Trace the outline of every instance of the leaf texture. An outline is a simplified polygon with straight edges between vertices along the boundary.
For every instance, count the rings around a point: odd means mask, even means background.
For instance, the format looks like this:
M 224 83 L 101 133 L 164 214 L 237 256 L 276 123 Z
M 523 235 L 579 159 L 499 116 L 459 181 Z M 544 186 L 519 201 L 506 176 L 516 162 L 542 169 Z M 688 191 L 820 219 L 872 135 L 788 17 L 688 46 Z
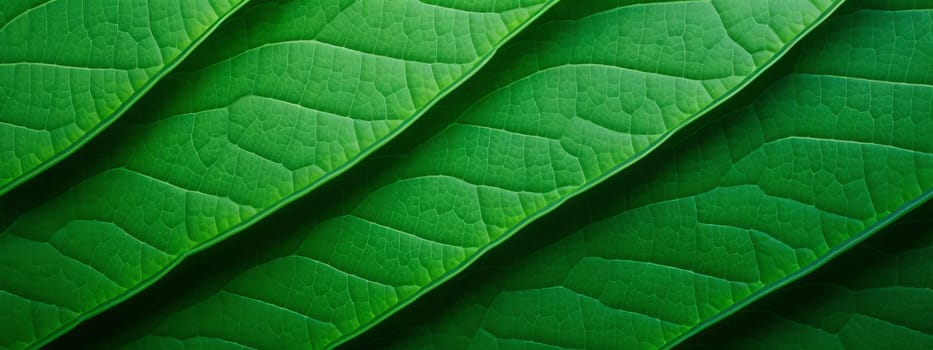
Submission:
M 561 4 L 503 50 L 484 71 L 434 109 L 428 119 L 440 123 L 443 129 L 375 173 L 370 166 L 357 189 L 345 195 L 345 205 L 297 224 L 293 218 L 265 231 L 280 230 L 298 244 L 272 245 L 257 262 L 226 265 L 213 281 L 199 281 L 191 293 L 202 297 L 157 324 L 129 347 L 179 348 L 183 347 L 236 346 L 263 348 L 333 347 L 359 334 L 454 274 L 527 223 L 644 155 L 681 127 L 733 93 L 838 5 L 834 2 L 744 1 L 654 2 L 580 1 Z
M 232 19 L 175 72 L 149 94 L 93 148 L 79 154 L 36 186 L 55 183 L 51 198 L 35 206 L 16 207 L 14 198 L 5 202 L 15 219 L 0 235 L 0 314 L 21 326 L 0 328 L 0 346 L 11 348 L 41 345 L 84 319 L 124 299 L 166 273 L 183 258 L 247 226 L 350 167 L 406 127 L 439 98 L 483 64 L 499 46 L 550 5 L 553 1 L 479 1 L 466 4 L 455 1 L 257 1 Z M 32 191 L 19 196 L 31 200 Z
M 5 0 L 0 6 L 0 142 L 0 196 L 70 154 L 112 123 L 160 79 L 180 62 L 228 16 L 247 1 L 243 0 L 162 1 L 157 3 L 141 0 L 120 1 L 112 0 Z
M 669 348 L 758 298 L 815 269 L 929 198 L 933 187 L 933 66 L 933 11 L 917 5 L 901 10 L 877 9 L 864 4 L 860 10 L 832 18 L 808 39 L 796 66 L 760 94 L 665 153 L 643 162 L 601 190 L 604 196 L 583 198 L 577 211 L 559 211 L 553 219 L 525 233 L 523 243 L 507 247 L 509 254 L 476 266 L 470 277 L 451 283 L 360 343 L 381 348 L 572 349 Z M 574 214 L 590 223 L 561 225 Z
M 869 240 L 831 262 L 817 272 L 770 295 L 686 342 L 684 348 L 745 349 L 933 349 L 933 272 L 930 264 L 933 260 L 933 205 L 928 203 Z

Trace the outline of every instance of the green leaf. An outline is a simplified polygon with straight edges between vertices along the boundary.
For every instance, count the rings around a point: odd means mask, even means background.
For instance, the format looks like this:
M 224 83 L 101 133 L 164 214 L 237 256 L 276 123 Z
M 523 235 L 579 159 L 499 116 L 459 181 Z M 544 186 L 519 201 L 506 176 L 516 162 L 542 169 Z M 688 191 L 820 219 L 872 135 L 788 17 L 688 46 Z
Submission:
M 356 184 L 367 184 L 341 196 L 347 203 L 307 220 L 284 217 L 279 225 L 264 226 L 260 232 L 284 232 L 286 244 L 261 244 L 269 235 L 259 237 L 243 251 L 231 250 L 216 252 L 215 258 L 245 254 L 258 258 L 227 265 L 185 289 L 199 298 L 167 318 L 131 347 L 177 347 L 238 346 L 261 348 L 331 347 L 354 337 L 450 277 L 529 222 L 645 155 L 676 131 L 734 93 L 838 5 L 827 1 L 818 7 L 807 1 L 642 2 L 578 1 L 559 6 L 496 56 L 489 67 L 437 107 L 427 119 L 444 129 L 378 171 L 369 166 Z
M 684 348 L 789 349 L 929 349 L 933 347 L 933 287 L 933 203 L 928 203 L 852 250 L 837 258 L 815 273 L 770 295 L 686 342 Z
M 471 277 L 452 282 L 374 334 L 368 346 L 382 348 L 567 348 L 614 349 L 670 347 L 758 298 L 815 269 L 921 203 L 933 195 L 933 30 L 933 10 L 915 4 L 909 9 L 896 11 L 867 8 L 833 18 L 809 38 L 795 67 L 763 92 L 669 151 L 641 163 L 593 195 L 580 199 L 578 208 L 564 210 L 522 235 L 527 238 L 503 249 L 503 254 L 471 271 Z M 562 224 L 590 217 L 590 223 Z
M 35 185 L 56 187 L 48 201 L 35 200 L 32 190 L 18 191 L 21 198 L 5 200 L 14 220 L 0 236 L 0 313 L 23 327 L 1 327 L 0 346 L 16 348 L 41 345 L 94 314 L 116 304 L 162 276 L 185 257 L 239 231 L 347 169 L 401 131 L 440 98 L 482 65 L 500 45 L 554 2 L 545 0 L 451 2 L 445 1 L 309 1 L 257 2 L 230 20 L 181 67 L 144 98 L 123 121 L 90 147 Z M 42 201 L 37 206 L 19 205 L 20 201 Z
M 0 136 L 0 196 L 72 153 L 112 123 L 195 48 L 227 17 L 247 1 L 243 0 L 228 0 L 164 1 L 156 3 L 140 0 L 121 1 L 111 0 L 4 0 L 0 7 Z

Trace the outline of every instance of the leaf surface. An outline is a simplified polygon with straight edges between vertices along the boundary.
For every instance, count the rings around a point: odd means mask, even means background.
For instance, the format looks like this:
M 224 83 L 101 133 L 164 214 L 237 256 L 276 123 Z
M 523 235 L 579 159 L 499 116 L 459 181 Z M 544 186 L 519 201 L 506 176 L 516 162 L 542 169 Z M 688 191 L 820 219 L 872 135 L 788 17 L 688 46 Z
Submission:
M 933 205 L 928 203 L 852 250 L 832 261 L 815 273 L 770 295 L 686 342 L 684 348 L 745 349 L 933 349 L 933 264 Z
M 233 18 L 176 71 L 149 94 L 111 132 L 35 185 L 54 187 L 44 202 L 30 189 L 4 201 L 12 221 L 0 235 L 0 314 L 28 328 L 0 328 L 0 346 L 15 348 L 41 345 L 84 319 L 124 299 L 162 276 L 183 258 L 238 231 L 347 169 L 401 131 L 436 101 L 483 64 L 499 46 L 550 5 L 552 1 L 480 1 L 467 4 L 455 1 L 258 1 Z M 41 202 L 32 207 L 19 202 Z
M 0 142 L 0 196 L 73 152 L 113 122 L 205 39 L 223 20 L 247 1 L 243 0 L 163 1 L 156 3 L 140 0 L 123 1 L 109 0 L 5 0 L 0 6 Z
M 470 275 L 429 296 L 373 333 L 363 347 L 396 348 L 601 349 L 670 347 L 764 295 L 813 270 L 929 198 L 933 192 L 933 30 L 933 10 L 907 1 L 892 9 L 876 9 L 864 2 L 859 10 L 833 18 L 812 35 L 797 61 L 779 80 L 724 117 L 658 157 L 643 161 L 594 195 L 581 199 L 576 210 L 558 211 L 496 258 L 477 266 Z M 918 322 L 930 318 L 921 311 L 916 317 Z M 891 312 L 907 307 L 894 302 Z
M 832 1 L 735 1 L 622 1 L 580 1 L 561 4 L 503 50 L 487 68 L 435 109 L 427 119 L 439 124 L 441 130 L 376 172 L 369 167 L 354 190 L 339 197 L 347 203 L 309 219 L 283 219 L 278 226 L 266 226 L 263 231 L 280 231 L 298 244 L 270 244 L 264 253 L 259 242 L 250 246 L 251 254 L 266 256 L 252 262 L 223 266 L 223 272 L 206 274 L 221 276 L 188 288 L 199 299 L 161 321 L 130 347 L 238 346 L 261 348 L 331 347 L 354 337 L 453 275 L 527 223 L 643 156 L 680 128 L 732 94 L 838 5 Z M 215 255 L 239 256 L 240 252 L 230 251 Z

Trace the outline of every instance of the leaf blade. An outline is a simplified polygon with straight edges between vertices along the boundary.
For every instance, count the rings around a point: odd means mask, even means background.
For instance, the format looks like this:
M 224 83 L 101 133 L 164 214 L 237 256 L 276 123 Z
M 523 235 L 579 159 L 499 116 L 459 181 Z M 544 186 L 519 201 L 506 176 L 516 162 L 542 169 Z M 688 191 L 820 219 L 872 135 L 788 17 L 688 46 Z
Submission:
M 19 209 L 15 198 L 7 202 L 15 218 L 0 236 L 4 314 L 14 313 L 39 322 L 35 335 L 3 332 L 1 343 L 13 346 L 40 346 L 84 320 L 130 297 L 167 273 L 185 257 L 230 236 L 341 173 L 399 133 L 430 106 L 474 72 L 499 46 L 554 2 L 542 1 L 478 2 L 468 11 L 418 2 L 312 2 L 257 3 L 228 22 L 222 30 L 135 108 L 134 119 L 127 118 L 92 149 L 108 156 L 98 158 L 90 151 L 80 154 L 35 187 L 58 182 L 41 203 Z M 20 312 L 25 305 L 44 305 L 39 316 Z M 15 192 L 27 203 L 43 188 Z M 188 91 L 208 91 L 204 98 L 191 98 Z M 454 31 L 453 24 L 470 24 L 467 31 Z M 351 30 L 359 35 L 343 38 Z
M 867 241 L 828 264 L 822 269 L 755 303 L 728 319 L 684 343 L 686 348 L 716 347 L 720 348 L 807 347 L 834 348 L 875 347 L 894 347 L 908 349 L 929 348 L 933 343 L 933 330 L 928 316 L 916 311 L 916 307 L 933 303 L 927 265 L 933 249 L 930 231 L 931 205 L 925 204 Z M 739 336 L 722 334 L 726 326 L 741 331 Z
M 929 115 L 933 83 L 928 60 L 912 60 L 933 51 L 924 33 L 904 29 L 930 27 L 931 11 L 916 5 L 905 11 L 880 11 L 865 3 L 853 13 L 834 17 L 806 47 L 797 67 L 744 105 L 638 171 L 621 177 L 604 197 L 589 197 L 572 214 L 591 219 L 570 230 L 562 229 L 557 217 L 531 233 L 521 256 L 501 256 L 442 294 L 434 296 L 369 339 L 371 345 L 402 347 L 526 347 L 584 348 L 671 347 L 766 294 L 814 270 L 929 199 L 933 194 L 933 145 L 925 135 L 933 130 Z M 834 64 L 825 58 L 843 59 L 847 65 Z M 539 245 L 535 237 L 552 237 Z M 445 308 L 441 316 L 425 317 Z M 409 335 L 398 334 L 407 326 Z M 612 209 L 596 208 L 609 203 Z
M 139 19 L 140 8 L 147 4 L 137 3 L 115 11 L 103 1 L 86 6 L 108 9 L 100 17 L 87 19 L 82 27 L 66 28 L 67 13 L 77 7 L 65 1 L 33 1 L 5 2 L 0 25 L 0 38 L 6 49 L 0 63 L 0 74 L 7 79 L 0 80 L 4 107 L 0 112 L 0 151 L 3 157 L 0 168 L 0 195 L 4 194 L 65 158 L 105 129 L 130 108 L 135 102 L 181 62 L 230 15 L 247 2 L 238 0 L 215 4 L 192 3 L 173 9 L 157 6 L 152 10 L 163 16 L 177 20 L 151 21 L 143 26 L 151 35 L 139 39 L 123 37 L 106 26 L 118 27 L 117 32 Z M 112 51 L 114 57 L 108 62 L 95 62 L 93 50 Z M 119 38 L 112 43 L 105 43 L 91 35 Z M 46 57 L 54 48 L 57 52 L 70 51 L 64 56 Z M 106 88 L 75 87 L 80 81 Z M 87 59 L 81 59 L 82 44 L 88 44 Z M 178 31 L 187 32 L 187 38 L 172 34 Z M 138 67 L 143 62 L 155 63 L 147 67 Z M 30 65 L 34 68 L 25 72 L 20 68 Z M 33 80 L 34 75 L 50 79 Z M 29 45 L 40 41 L 46 45 Z M 80 74 L 80 70 L 89 71 L 87 75 Z M 62 103 L 65 94 L 69 100 Z
M 639 157 L 717 101 L 710 94 L 726 96 L 761 69 L 754 56 L 729 38 L 719 18 L 742 13 L 743 8 L 723 14 L 706 2 L 582 2 L 555 11 L 547 23 L 537 24 L 533 34 L 498 55 L 495 62 L 520 62 L 476 77 L 441 113 L 455 119 L 432 138 L 415 146 L 377 175 L 363 174 L 360 182 L 375 190 L 360 190 L 343 206 L 306 223 L 309 228 L 280 228 L 291 241 L 305 239 L 300 245 L 285 244 L 271 248 L 271 256 L 224 273 L 223 281 L 204 282 L 207 296 L 167 320 L 143 341 L 155 346 L 179 346 L 177 339 L 193 338 L 192 330 L 180 326 L 203 316 L 219 321 L 203 325 L 198 334 L 232 340 L 223 322 L 250 324 L 234 341 L 253 347 L 298 347 L 305 343 L 271 339 L 262 334 L 286 332 L 290 329 L 309 329 L 306 341 L 317 347 L 334 347 L 372 326 L 455 273 L 516 230 Z M 636 31 L 629 28 L 672 28 L 697 50 L 712 41 L 713 49 L 701 50 L 718 63 L 705 65 L 689 60 L 671 58 L 658 67 L 650 63 L 664 51 L 651 49 L 658 39 L 663 45 L 665 29 Z M 776 9 L 793 14 L 804 23 L 791 30 L 799 36 L 839 4 L 826 2 L 824 8 L 811 8 L 798 3 Z M 296 297 L 284 297 L 267 285 L 289 286 L 292 282 L 313 287 L 289 289 Z M 662 98 L 666 109 L 640 110 L 637 103 Z M 238 319 L 217 319 L 222 305 L 242 311 Z M 562 50 L 579 33 L 583 49 L 571 54 Z M 614 53 L 643 47 L 646 56 L 623 57 Z M 335 287 L 332 297 L 315 290 L 314 281 Z M 534 93 L 550 96 L 584 96 L 562 104 L 560 99 L 539 98 Z M 565 150 L 559 132 L 573 133 Z M 603 39 L 591 33 L 621 33 L 615 38 Z M 772 59 L 788 45 L 783 42 L 770 52 Z M 670 97 L 681 91 L 698 101 Z M 283 325 L 271 325 L 262 320 L 271 316 Z M 660 48 L 674 50 L 680 42 L 671 42 Z M 633 127 L 613 116 L 623 115 L 632 125 L 649 120 Z M 631 91 L 633 101 L 615 97 Z M 581 99 L 585 106 L 578 112 L 571 110 Z M 664 88 L 639 92 L 647 84 Z M 679 81 L 676 73 L 698 79 Z M 582 155 L 588 146 L 601 151 Z M 604 130 L 613 128 L 627 130 L 613 134 Z M 585 104 L 590 96 L 601 103 Z M 615 139 L 611 144 L 598 141 L 607 138 Z M 705 16 L 687 16 L 700 10 Z M 562 174 L 567 168 L 577 170 L 570 174 Z M 729 75 L 739 70 L 741 78 Z M 578 88 L 579 94 L 565 94 Z

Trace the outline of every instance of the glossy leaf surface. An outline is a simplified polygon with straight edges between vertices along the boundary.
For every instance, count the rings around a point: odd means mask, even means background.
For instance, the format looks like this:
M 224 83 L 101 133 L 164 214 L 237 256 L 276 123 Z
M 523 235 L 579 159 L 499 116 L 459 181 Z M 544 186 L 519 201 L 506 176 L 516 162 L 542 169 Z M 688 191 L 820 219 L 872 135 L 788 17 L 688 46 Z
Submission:
M 369 168 L 359 187 L 340 197 L 346 204 L 311 219 L 293 218 L 263 229 L 282 232 L 297 244 L 272 245 L 266 252 L 250 252 L 257 262 L 234 264 L 210 275 L 222 276 L 187 287 L 199 299 L 161 321 L 129 347 L 180 347 L 236 346 L 266 348 L 326 347 L 336 345 L 362 332 L 454 274 L 527 223 L 643 156 L 674 132 L 735 92 L 838 4 L 829 1 L 742 1 L 660 2 L 570 1 L 557 6 L 502 51 L 487 68 L 440 105 L 423 121 L 440 123 L 440 131 L 375 172 Z M 239 256 L 233 251 L 217 255 Z M 751 20 L 765 11 L 770 15 Z
M 877 9 L 865 2 L 862 9 L 835 17 L 810 36 L 796 67 L 745 104 L 662 155 L 642 162 L 608 187 L 597 189 L 605 196 L 581 200 L 577 211 L 556 211 L 554 219 L 522 234 L 524 245 L 507 246 L 502 256 L 472 270 L 471 276 L 455 282 L 413 305 L 411 310 L 374 333 L 365 346 L 410 348 L 479 349 L 583 348 L 598 349 L 670 347 L 774 289 L 816 268 L 930 197 L 933 189 L 933 110 L 933 10 L 915 5 Z M 918 314 L 912 316 L 900 302 L 891 302 L 888 310 L 920 322 L 929 319 L 929 304 L 916 304 Z M 590 217 L 593 222 L 568 229 L 561 223 Z M 904 301 L 922 301 L 927 289 Z M 920 287 L 929 286 L 929 275 L 916 281 Z M 928 263 L 905 268 L 926 272 Z M 767 348 L 782 344 L 777 338 Z M 874 302 L 885 303 L 886 298 L 873 298 Z
M 227 17 L 243 4 L 245 0 L 148 1 L 142 0 L 119 1 L 115 0 L 4 0 L 0 6 L 0 130 L 0 196 L 71 153 L 104 129 L 122 114 L 160 79 L 177 65 Z
M 64 189 L 36 206 L 11 210 L 15 219 L 0 235 L 0 315 L 19 327 L 0 327 L 0 346 L 16 348 L 40 344 L 137 291 L 167 272 L 185 256 L 233 234 L 345 170 L 391 138 L 486 61 L 499 46 L 550 5 L 549 1 L 481 1 L 464 4 L 454 1 L 310 1 L 256 1 L 223 26 L 180 69 L 167 78 L 90 149 L 74 157 L 43 181 Z M 32 192 L 19 196 L 32 201 Z M 16 206 L 17 199 L 3 204 Z

